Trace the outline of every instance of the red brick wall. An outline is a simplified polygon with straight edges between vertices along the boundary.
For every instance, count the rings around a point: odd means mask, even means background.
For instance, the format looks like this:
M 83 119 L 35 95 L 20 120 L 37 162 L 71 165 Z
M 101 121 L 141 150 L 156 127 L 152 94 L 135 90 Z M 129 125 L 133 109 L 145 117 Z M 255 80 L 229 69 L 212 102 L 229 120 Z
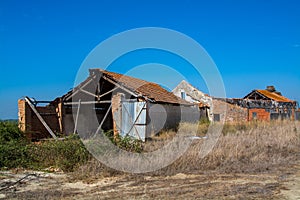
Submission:
M 253 118 L 253 114 L 255 111 L 256 115 L 256 119 L 259 120 L 269 121 L 270 119 L 270 113 L 268 112 L 264 109 L 260 109 L 256 108 L 257 109 L 249 109 L 249 121 L 254 120 Z
M 26 132 L 31 139 L 38 139 L 47 137 L 51 137 L 51 136 L 30 107 L 26 102 L 25 100 L 21 99 L 19 100 L 18 101 L 18 107 L 19 111 L 18 113 L 20 128 L 23 132 Z M 58 121 L 58 116 L 56 112 L 56 108 L 53 106 L 46 106 L 44 107 L 36 107 L 37 110 L 50 128 L 54 132 L 59 132 L 60 130 L 59 124 Z
M 18 115 L 19 123 L 19 127 L 21 130 L 21 131 L 25 132 L 27 130 L 26 127 L 26 123 L 28 119 L 26 117 L 26 113 L 28 113 L 28 109 L 25 105 L 25 100 L 23 99 L 19 99 L 18 102 Z M 27 108 L 27 112 L 26 110 Z

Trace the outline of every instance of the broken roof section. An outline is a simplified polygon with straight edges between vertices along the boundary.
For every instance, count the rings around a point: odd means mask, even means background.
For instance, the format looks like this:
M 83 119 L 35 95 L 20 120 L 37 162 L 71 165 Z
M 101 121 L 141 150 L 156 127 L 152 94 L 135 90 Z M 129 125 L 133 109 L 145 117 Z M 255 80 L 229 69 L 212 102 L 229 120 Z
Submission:
M 274 91 L 275 92 L 272 92 L 266 89 L 267 90 L 254 90 L 243 98 L 246 99 L 255 99 L 257 95 L 260 95 L 263 99 L 277 101 L 277 102 L 281 102 L 292 103 L 296 101 L 294 101 L 289 99 L 281 95 Z
M 191 84 L 184 80 L 183 80 L 172 90 L 173 94 L 174 94 L 179 97 L 181 96 L 180 94 L 181 92 L 185 92 L 190 98 L 189 101 L 187 98 L 186 100 L 191 102 L 198 103 L 198 106 L 201 107 L 211 107 L 212 105 L 212 100 L 210 96 L 204 93 L 195 87 L 191 85 Z
M 272 92 L 265 90 L 257 90 L 259 93 L 275 101 L 282 102 L 293 102 L 293 100 L 291 100 L 274 92 Z
M 72 94 L 79 92 L 81 88 L 95 80 L 102 78 L 110 82 L 136 97 L 140 97 L 155 103 L 169 103 L 174 104 L 191 105 L 190 103 L 177 97 L 172 93 L 161 87 L 160 85 L 140 79 L 112 72 L 96 68 L 98 69 L 90 69 L 90 76 L 76 87 L 70 91 L 62 97 L 64 100 L 68 100 L 73 96 Z

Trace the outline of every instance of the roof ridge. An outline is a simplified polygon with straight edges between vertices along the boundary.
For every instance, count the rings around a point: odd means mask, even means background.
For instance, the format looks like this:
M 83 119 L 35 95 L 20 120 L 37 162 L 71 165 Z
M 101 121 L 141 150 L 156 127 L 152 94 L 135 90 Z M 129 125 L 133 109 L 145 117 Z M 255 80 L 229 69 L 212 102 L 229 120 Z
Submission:
M 98 68 L 93 69 L 91 70 L 98 70 L 103 73 L 108 75 L 111 74 L 115 74 L 119 76 L 128 78 L 135 79 L 141 81 L 142 81 L 156 85 L 160 86 L 159 84 L 149 81 L 139 78 L 135 77 L 122 74 L 115 72 L 105 70 Z

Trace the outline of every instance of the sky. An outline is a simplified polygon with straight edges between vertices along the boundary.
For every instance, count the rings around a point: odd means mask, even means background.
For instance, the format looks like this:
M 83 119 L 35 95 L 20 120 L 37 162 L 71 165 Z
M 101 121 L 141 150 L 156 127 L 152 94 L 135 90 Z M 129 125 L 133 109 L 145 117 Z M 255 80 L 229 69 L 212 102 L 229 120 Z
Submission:
M 97 45 L 116 34 L 131 29 L 146 27 L 158 27 L 170 29 L 183 33 L 199 43 L 208 53 L 216 65 L 223 79 L 227 97 L 242 98 L 254 89 L 264 89 L 268 85 L 274 85 L 278 91 L 288 98 L 300 101 L 300 0 L 271 0 L 267 1 L 253 0 L 237 1 L 229 0 L 218 1 L 186 0 L 154 0 L 150 1 L 132 0 L 102 0 L 92 1 L 88 0 L 58 1 L 30 1 L 0 0 L 0 64 L 1 68 L 0 79 L 0 119 L 17 119 L 17 100 L 25 96 L 33 97 L 39 100 L 52 100 L 64 94 L 73 87 L 77 72 L 87 56 Z M 168 53 L 147 50 L 142 52 L 135 52 L 121 57 L 110 66 L 113 71 L 127 74 L 150 81 L 158 82 L 170 90 L 178 84 L 181 78 L 181 71 L 195 87 L 209 93 L 204 81 L 193 77 L 194 72 L 187 67 L 188 63 L 184 60 Z M 127 72 L 130 67 L 135 69 Z M 90 66 L 94 68 L 102 66 Z

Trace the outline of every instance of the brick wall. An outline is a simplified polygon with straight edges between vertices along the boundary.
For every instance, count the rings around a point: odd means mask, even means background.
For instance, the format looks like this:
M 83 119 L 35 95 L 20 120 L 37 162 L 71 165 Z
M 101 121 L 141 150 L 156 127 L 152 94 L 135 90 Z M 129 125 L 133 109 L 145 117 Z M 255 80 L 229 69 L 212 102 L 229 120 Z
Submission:
M 122 110 L 122 106 L 121 101 L 125 98 L 123 93 L 118 93 L 114 95 L 113 94 L 111 102 L 112 104 L 112 110 L 113 126 L 114 136 L 116 136 L 120 134 L 121 130 L 118 129 L 118 125 L 119 127 L 122 120 L 122 113 L 121 115 Z
M 226 102 L 221 100 L 213 99 L 212 113 L 215 115 L 219 115 L 220 117 L 220 121 L 232 122 L 247 121 L 248 119 L 248 113 L 247 108 L 245 108 L 232 104 Z
M 25 132 L 27 130 L 26 127 L 26 122 L 29 120 L 27 116 L 26 118 L 26 112 L 28 116 L 29 111 L 28 110 L 28 106 L 26 106 L 25 101 L 24 99 L 19 99 L 18 102 L 18 113 L 19 127 L 21 130 L 21 131 Z M 26 110 L 27 108 L 27 112 Z
M 252 120 L 258 119 L 256 120 L 264 120 L 269 121 L 270 119 L 270 113 L 265 110 L 266 109 L 260 109 L 257 108 L 253 109 L 249 109 L 249 118 L 250 122 Z
M 24 99 L 20 99 L 19 101 L 18 99 L 18 108 L 19 125 L 20 129 L 24 132 L 32 139 L 38 139 L 47 137 L 51 137 L 51 136 L 33 111 L 28 104 Z M 43 107 L 36 107 L 37 110 L 50 128 L 54 132 L 60 132 L 60 129 L 58 121 L 58 116 L 56 112 L 56 108 L 53 106 L 47 106 Z

